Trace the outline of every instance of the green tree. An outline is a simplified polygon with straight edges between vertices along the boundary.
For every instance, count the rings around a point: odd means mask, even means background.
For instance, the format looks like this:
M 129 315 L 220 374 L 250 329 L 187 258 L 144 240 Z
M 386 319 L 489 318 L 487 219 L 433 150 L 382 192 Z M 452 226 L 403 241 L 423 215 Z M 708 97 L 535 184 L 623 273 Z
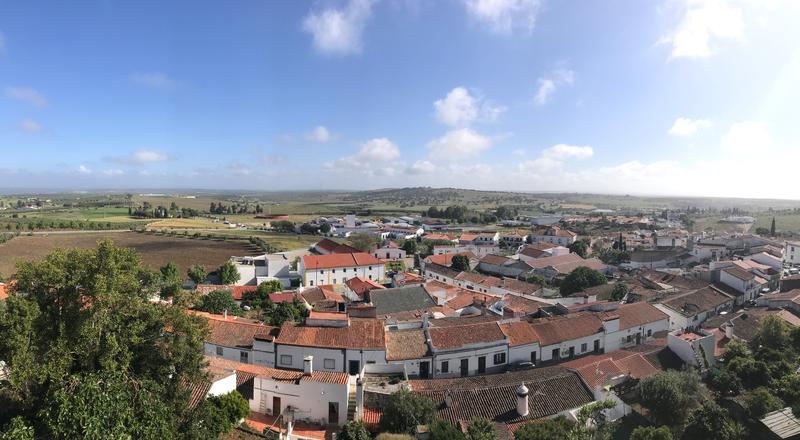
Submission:
M 180 438 L 181 421 L 203 422 L 201 416 L 188 407 L 188 391 L 180 384 L 203 379 L 203 341 L 207 330 L 203 319 L 186 314 L 180 296 L 171 308 L 148 302 L 159 290 L 160 275 L 144 267 L 138 254 L 130 248 L 117 248 L 109 241 L 101 241 L 94 250 L 58 249 L 40 261 L 18 263 L 16 272 L 17 288 L 27 294 L 8 297 L 0 311 L 0 359 L 7 361 L 10 381 L 0 385 L 3 402 L 0 412 L 0 426 L 11 421 L 2 418 L 4 414 L 20 415 L 16 427 L 34 427 L 36 438 Z
M 202 265 L 192 265 L 187 271 L 188 276 L 196 285 L 199 284 L 205 283 L 208 275 L 206 268 Z
M 161 278 L 162 283 L 161 290 L 161 297 L 174 297 L 180 290 L 182 282 L 177 266 L 172 262 L 170 262 L 160 268 Z
M 407 255 L 412 255 L 416 254 L 418 249 L 417 242 L 417 241 L 413 239 L 408 239 L 410 240 L 405 240 L 403 243 L 402 249 L 406 251 Z
M 569 251 L 578 255 L 582 258 L 587 258 L 587 251 L 589 248 L 589 239 L 579 239 L 569 245 L 568 246 Z
M 25 420 L 21 417 L 14 417 L 11 421 L 0 433 L 0 440 L 34 440 L 35 438 L 33 428 L 25 424 Z
M 775 315 L 768 315 L 759 320 L 759 328 L 755 338 L 755 346 L 761 346 L 778 350 L 784 350 L 790 343 L 790 330 L 788 324 L 782 319 Z
M 351 245 L 362 252 L 366 252 L 369 253 L 373 249 L 377 247 L 379 241 L 378 237 L 372 234 L 364 233 L 358 233 L 356 234 L 352 234 L 348 239 Z
M 414 434 L 417 425 L 424 425 L 430 423 L 433 419 L 435 407 L 432 401 L 426 397 L 417 395 L 404 388 L 390 395 L 380 422 L 381 430 L 396 433 Z
M 201 419 L 202 423 L 197 422 L 184 425 L 182 433 L 183 438 L 195 440 L 217 438 L 231 431 L 245 418 L 251 413 L 247 400 L 236 390 L 229 393 L 219 396 L 212 396 L 205 399 L 195 408 L 195 413 L 204 415 Z
M 564 440 L 569 439 L 574 424 L 562 416 L 554 418 L 525 423 L 514 432 L 514 440 Z
M 457 271 L 469 271 L 470 269 L 469 258 L 465 255 L 454 255 L 451 262 L 451 268 Z
M 430 423 L 429 428 L 430 436 L 430 440 L 465 440 L 466 436 L 458 428 L 443 420 L 437 419 Z
M 774 216 L 771 221 L 770 232 L 770 236 L 775 237 L 776 235 L 776 221 Z
M 580 266 L 575 269 L 562 280 L 559 289 L 561 296 L 567 296 L 579 292 L 587 288 L 605 284 L 607 281 L 606 277 L 600 272 L 585 266 Z
M 631 434 L 629 440 L 673 440 L 672 432 L 665 426 L 659 427 L 636 427 Z
M 615 301 L 621 301 L 628 294 L 630 290 L 626 284 L 620 282 L 615 284 L 610 294 L 610 298 Z
M 466 435 L 467 440 L 497 440 L 497 435 L 493 423 L 487 419 L 483 418 L 475 418 L 468 424 Z
M 216 290 L 218 291 L 213 291 L 201 298 L 196 306 L 196 309 L 202 311 L 215 314 L 222 314 L 227 310 L 228 313 L 232 315 L 241 315 L 241 308 L 236 304 L 230 291 L 224 290 Z
M 755 420 L 761 419 L 767 413 L 783 408 L 784 406 L 783 402 L 777 397 L 772 394 L 766 387 L 759 387 L 745 394 L 743 398 L 745 407 L 749 416 Z
M 262 300 L 267 298 L 270 293 L 280 292 L 283 291 L 283 285 L 281 281 L 277 280 L 271 280 L 269 281 L 265 281 L 259 284 L 257 288 L 257 292 Z
M 320 227 L 319 231 L 324 234 L 329 234 L 332 228 L 331 225 L 327 223 L 323 223 Z
M 217 272 L 220 282 L 224 285 L 228 285 L 236 283 L 240 279 L 240 275 L 234 264 L 230 260 L 218 268 Z
M 738 376 L 726 368 L 716 369 L 712 370 L 709 382 L 712 389 L 717 392 L 720 396 L 724 397 L 737 396 L 741 391 L 743 386 L 741 381 Z
M 638 385 L 638 392 L 642 405 L 648 409 L 654 421 L 659 425 L 666 425 L 672 427 L 682 426 L 686 419 L 693 410 L 699 406 L 701 399 L 701 384 L 697 373 L 691 370 L 683 371 L 661 371 L 641 380 Z
M 342 428 L 338 435 L 336 436 L 337 440 L 371 440 L 371 436 L 367 429 L 362 421 L 348 421 Z
M 730 420 L 727 414 L 720 406 L 713 402 L 707 402 L 689 416 L 682 438 L 688 440 L 692 439 L 715 440 L 736 440 L 741 439 L 742 427 Z

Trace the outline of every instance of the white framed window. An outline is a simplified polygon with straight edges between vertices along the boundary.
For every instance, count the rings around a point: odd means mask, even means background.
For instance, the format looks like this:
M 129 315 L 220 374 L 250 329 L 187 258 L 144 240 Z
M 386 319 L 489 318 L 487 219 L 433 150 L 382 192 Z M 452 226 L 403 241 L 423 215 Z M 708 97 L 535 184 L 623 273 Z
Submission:
M 245 351 L 240 351 L 240 362 L 243 363 L 249 363 L 249 353 Z
M 218 356 L 222 356 L 224 355 L 224 351 L 223 347 L 216 346 L 216 355 Z
M 495 353 L 493 357 L 494 365 L 504 364 L 506 361 L 506 354 L 504 353 Z
M 280 361 L 281 365 L 292 365 L 292 356 L 290 355 L 281 355 L 280 357 Z

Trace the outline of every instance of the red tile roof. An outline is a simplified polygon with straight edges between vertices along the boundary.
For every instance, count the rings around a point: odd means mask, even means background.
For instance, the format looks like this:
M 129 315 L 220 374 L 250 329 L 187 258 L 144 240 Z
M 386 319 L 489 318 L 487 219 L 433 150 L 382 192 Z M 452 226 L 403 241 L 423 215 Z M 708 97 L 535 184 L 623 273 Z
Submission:
M 453 349 L 475 344 L 496 342 L 505 340 L 505 336 L 496 322 L 489 322 L 487 323 L 482 323 L 459 326 L 447 327 L 432 327 L 428 329 L 429 334 L 433 348 L 442 350 Z
M 524 321 L 520 321 L 516 322 L 500 323 L 501 331 L 509 338 L 509 344 L 511 347 L 530 344 L 534 343 L 539 341 L 539 337 L 528 322 Z
M 424 330 L 420 329 L 413 329 L 411 330 L 404 330 L 390 331 L 386 333 L 386 360 L 390 361 L 418 359 L 431 356 L 426 340 Z
M 429 256 L 425 259 L 426 263 L 436 264 L 449 267 L 452 264 L 452 260 L 455 255 L 465 255 L 471 260 L 478 259 L 473 253 L 469 251 L 462 252 L 449 254 L 433 255 Z
M 384 286 L 374 281 L 367 278 L 359 277 L 355 277 L 345 281 L 345 284 L 357 295 L 363 299 L 364 294 L 373 289 L 385 289 Z
M 207 323 L 209 328 L 209 333 L 205 340 L 210 343 L 228 347 L 252 347 L 254 338 L 258 336 L 266 336 L 273 332 L 275 328 L 256 321 L 240 319 L 230 316 L 226 319 L 222 319 L 222 315 L 212 315 L 206 314 L 201 316 L 207 319 Z
M 302 257 L 303 267 L 307 270 L 328 269 L 346 267 L 357 267 L 375 265 L 383 265 L 382 261 L 367 253 L 360 252 L 358 253 L 336 254 L 320 255 L 307 255 Z
M 0 300 L 6 299 L 8 297 L 8 293 L 6 284 L 2 283 L 0 283 Z
M 625 304 L 621 305 L 615 312 L 620 317 L 619 329 L 622 330 L 640 326 L 646 324 L 669 319 L 668 315 L 651 304 L 646 302 L 634 302 L 636 303 Z
M 565 367 L 576 371 L 591 389 L 607 384 L 609 380 L 617 376 L 626 375 L 634 379 L 640 379 L 650 376 L 660 370 L 647 360 L 643 353 L 624 350 L 619 350 L 610 353 L 590 355 L 559 364 Z
M 350 253 L 361 252 L 359 250 L 353 247 L 346 244 L 337 243 L 337 242 L 326 238 L 314 244 L 314 247 L 322 250 L 330 254 L 345 254 Z
M 603 331 L 602 320 L 595 313 L 577 313 L 533 320 L 531 324 L 535 332 L 539 335 L 540 345 L 545 346 L 589 336 L 594 335 Z
M 257 290 L 257 286 L 233 286 L 231 290 L 232 295 L 234 300 L 241 301 L 243 298 L 244 293 L 250 292 L 254 292 Z
M 729 267 L 722 270 L 735 278 L 746 281 L 750 280 L 755 278 L 755 275 L 739 267 Z
M 340 372 L 315 371 L 310 375 L 306 375 L 303 371 L 291 370 L 282 370 L 251 364 L 240 364 L 237 369 L 237 373 L 241 372 L 256 375 L 257 377 L 269 379 L 280 382 L 294 383 L 297 384 L 302 381 L 328 383 L 331 384 L 347 384 L 349 380 L 348 374 Z
M 351 318 L 349 326 L 345 327 L 321 327 L 291 324 L 284 324 L 276 341 L 276 344 L 329 348 L 364 349 L 381 350 L 385 348 L 385 335 L 383 321 L 372 319 L 359 319 Z

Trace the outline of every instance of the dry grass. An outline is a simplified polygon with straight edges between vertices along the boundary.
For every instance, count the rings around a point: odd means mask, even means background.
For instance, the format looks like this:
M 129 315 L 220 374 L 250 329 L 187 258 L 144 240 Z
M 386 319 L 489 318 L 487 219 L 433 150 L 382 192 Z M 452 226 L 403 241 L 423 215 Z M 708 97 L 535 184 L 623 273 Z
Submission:
M 147 225 L 148 229 L 158 230 L 163 229 L 230 229 L 229 226 L 221 222 L 213 222 L 212 220 L 203 218 L 173 218 L 171 219 L 160 220 L 152 222 Z
M 93 248 L 100 239 L 112 239 L 117 246 L 132 247 L 140 253 L 145 264 L 155 269 L 169 262 L 174 262 L 184 274 L 189 266 L 196 264 L 204 265 L 211 272 L 234 255 L 254 255 L 258 252 L 245 243 L 236 241 L 218 241 L 193 239 L 128 232 L 111 233 L 107 232 L 75 233 L 27 236 L 20 236 L 0 246 L 0 273 L 7 276 L 15 272 L 15 262 L 21 260 L 39 260 L 57 248 Z

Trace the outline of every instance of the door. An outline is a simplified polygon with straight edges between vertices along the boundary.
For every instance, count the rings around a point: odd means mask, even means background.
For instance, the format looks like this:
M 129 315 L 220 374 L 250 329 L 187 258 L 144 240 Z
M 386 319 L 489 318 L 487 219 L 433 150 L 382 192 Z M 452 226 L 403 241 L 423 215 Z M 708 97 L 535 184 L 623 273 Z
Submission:
M 532 351 L 530 355 L 530 362 L 535 365 L 536 363 L 537 353 L 534 351 Z
M 482 356 L 478 358 L 478 374 L 481 374 L 485 373 L 486 367 L 486 356 Z
M 273 396 L 272 410 L 272 414 L 273 416 L 277 416 L 280 414 L 281 410 L 281 398 L 276 396 Z
M 338 425 L 339 421 L 339 402 L 329 402 L 328 415 L 328 423 L 332 425 Z
M 574 357 L 575 353 L 575 347 L 570 347 L 569 350 L 569 356 L 570 358 Z
M 641 343 L 641 333 L 637 333 L 636 336 L 636 345 L 642 344 Z
M 461 377 L 465 377 L 468 376 L 469 370 L 469 360 L 467 359 L 461 359 L 460 364 L 460 373 Z
M 600 351 L 600 341 L 598 340 L 594 340 L 594 351 L 595 353 L 599 353 Z
M 351 375 L 358 375 L 360 371 L 360 362 L 357 360 L 350 360 L 349 362 L 349 366 L 348 373 Z
M 420 362 L 420 377 L 423 379 L 427 379 L 429 378 L 430 370 L 430 363 L 426 361 L 422 361 L 424 362 Z

